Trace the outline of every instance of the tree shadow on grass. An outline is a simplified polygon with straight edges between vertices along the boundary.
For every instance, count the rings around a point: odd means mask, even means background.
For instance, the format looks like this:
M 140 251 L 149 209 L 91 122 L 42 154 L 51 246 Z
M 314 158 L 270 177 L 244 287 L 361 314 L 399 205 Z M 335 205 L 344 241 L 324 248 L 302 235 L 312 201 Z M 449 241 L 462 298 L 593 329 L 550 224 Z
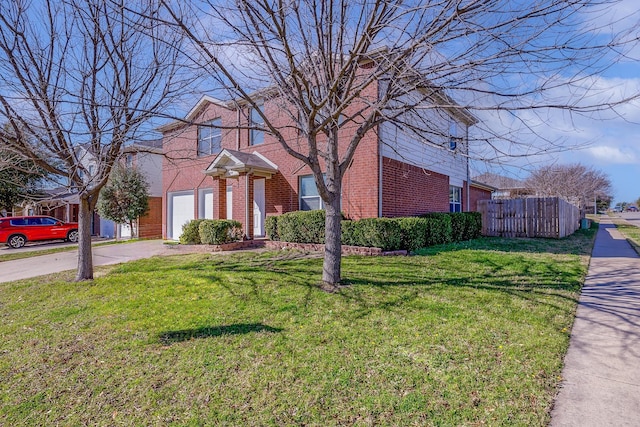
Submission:
M 193 339 L 197 339 L 215 337 L 227 335 L 235 335 L 246 334 L 254 332 L 260 332 L 277 333 L 283 331 L 283 329 L 269 326 L 259 323 L 250 323 L 248 324 L 238 324 L 215 326 L 210 326 L 198 328 L 175 331 L 169 331 L 161 333 L 158 338 L 162 344 L 167 345 L 187 341 Z

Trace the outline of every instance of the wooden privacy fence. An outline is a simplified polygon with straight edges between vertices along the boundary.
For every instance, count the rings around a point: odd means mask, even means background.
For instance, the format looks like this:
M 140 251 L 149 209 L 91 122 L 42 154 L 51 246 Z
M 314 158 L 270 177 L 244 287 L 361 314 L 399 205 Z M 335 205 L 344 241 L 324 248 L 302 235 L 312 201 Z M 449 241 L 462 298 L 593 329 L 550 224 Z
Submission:
M 484 200 L 478 201 L 478 209 L 482 215 L 482 234 L 486 236 L 513 237 L 532 237 L 561 238 L 572 234 L 580 227 L 580 213 L 579 208 L 558 197 L 549 197 L 547 198 L 531 198 L 492 200 Z

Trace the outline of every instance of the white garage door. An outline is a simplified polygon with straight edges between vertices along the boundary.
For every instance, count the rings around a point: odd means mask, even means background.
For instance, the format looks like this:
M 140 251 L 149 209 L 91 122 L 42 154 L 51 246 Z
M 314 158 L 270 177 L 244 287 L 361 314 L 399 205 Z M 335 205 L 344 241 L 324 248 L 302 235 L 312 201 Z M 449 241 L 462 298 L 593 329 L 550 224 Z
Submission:
M 167 231 L 167 237 L 174 240 L 178 240 L 182 232 L 182 226 L 195 218 L 194 213 L 194 196 L 192 192 L 187 193 L 169 193 L 168 202 L 169 200 L 168 213 L 168 218 L 167 222 L 170 226 L 170 230 Z

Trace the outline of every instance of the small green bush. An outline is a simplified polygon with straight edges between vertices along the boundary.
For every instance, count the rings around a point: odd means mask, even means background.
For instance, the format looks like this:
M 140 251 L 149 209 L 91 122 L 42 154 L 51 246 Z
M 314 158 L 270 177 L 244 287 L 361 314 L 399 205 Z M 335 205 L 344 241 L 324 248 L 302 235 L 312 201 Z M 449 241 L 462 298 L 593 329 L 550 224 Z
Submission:
M 426 246 L 431 246 L 453 242 L 453 234 L 450 213 L 429 213 L 420 216 L 428 220 L 428 224 L 425 242 Z
M 358 246 L 359 241 L 356 240 L 356 234 L 355 230 L 357 221 L 347 220 L 342 220 L 341 223 L 341 243 L 344 245 L 354 246 Z
M 395 220 L 399 225 L 401 233 L 401 248 L 410 251 L 414 251 L 418 249 L 426 247 L 426 242 L 429 224 L 428 220 L 424 218 L 407 217 L 403 218 L 396 218 Z
M 268 216 L 265 220 L 265 230 L 268 238 L 273 241 L 277 241 L 280 240 L 278 233 L 278 220 L 279 216 Z
M 199 225 L 199 234 L 202 244 L 210 244 L 217 245 L 234 242 L 242 240 L 243 235 L 242 226 L 240 222 L 233 220 L 202 220 Z
M 282 241 L 298 243 L 324 243 L 325 231 L 325 210 L 313 210 L 311 211 L 295 211 L 286 213 L 280 216 L 277 221 L 276 233 Z
M 429 213 L 420 216 L 435 222 L 431 224 L 427 239 L 427 246 L 444 243 L 456 242 L 470 240 L 480 237 L 482 228 L 482 220 L 480 212 L 462 212 L 458 213 Z
M 460 212 L 456 213 L 450 213 L 449 215 L 451 219 L 452 233 L 452 241 L 459 242 L 465 240 L 467 216 L 465 213 Z
M 372 247 L 377 247 L 387 251 L 400 249 L 402 242 L 402 234 L 400 226 L 397 221 L 387 218 L 367 218 L 352 222 L 345 227 L 343 226 L 349 221 L 343 221 L 342 240 L 344 244 L 357 246 Z
M 190 221 L 182 226 L 182 233 L 179 238 L 180 244 L 201 244 L 201 241 L 199 231 L 199 226 L 203 219 L 195 219 Z
M 465 230 L 465 240 L 469 240 L 479 238 L 482 232 L 482 216 L 480 212 L 466 212 L 465 214 L 467 218 Z

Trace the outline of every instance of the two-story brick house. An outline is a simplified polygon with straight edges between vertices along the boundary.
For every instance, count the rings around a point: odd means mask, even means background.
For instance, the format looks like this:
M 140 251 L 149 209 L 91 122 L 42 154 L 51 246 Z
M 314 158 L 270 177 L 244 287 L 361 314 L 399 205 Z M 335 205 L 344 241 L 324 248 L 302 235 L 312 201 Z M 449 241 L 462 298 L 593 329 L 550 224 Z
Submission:
M 204 95 L 182 120 L 169 123 L 159 129 L 163 134 L 163 237 L 177 240 L 185 222 L 195 218 L 231 218 L 241 222 L 248 238 L 265 236 L 264 221 L 267 216 L 298 210 L 323 208 L 310 168 L 301 161 L 287 154 L 277 140 L 265 132 L 247 129 L 261 123 L 260 116 L 243 102 L 233 101 L 226 102 Z M 342 211 L 350 218 L 411 216 L 424 213 L 474 210 L 477 200 L 490 198 L 489 188 L 474 185 L 469 178 L 467 134 L 469 126 L 475 124 L 475 118 L 460 108 L 424 109 L 418 112 L 443 129 L 438 133 L 431 131 L 431 137 L 418 139 L 409 132 L 390 122 L 385 122 L 364 136 L 344 177 L 341 201 Z M 289 144 L 295 147 L 304 147 L 304 143 L 288 115 L 283 113 L 278 99 L 267 97 L 259 108 L 277 125 Z M 340 130 L 346 142 L 355 129 L 346 125 Z M 378 89 L 372 84 L 368 89 L 374 95 Z

